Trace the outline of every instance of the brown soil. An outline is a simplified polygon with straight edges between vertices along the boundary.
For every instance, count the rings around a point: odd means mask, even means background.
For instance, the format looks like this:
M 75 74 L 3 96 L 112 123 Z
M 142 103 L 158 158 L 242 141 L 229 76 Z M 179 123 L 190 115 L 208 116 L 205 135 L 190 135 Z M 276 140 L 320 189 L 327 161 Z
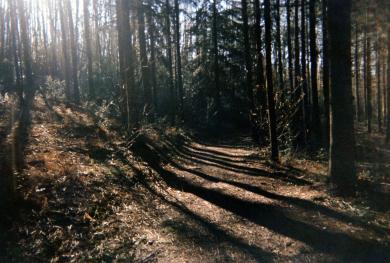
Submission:
M 25 169 L 19 180 L 19 191 L 23 196 L 24 201 L 16 219 L 5 225 L 3 240 L 4 244 L 0 250 L 0 262 L 390 262 L 389 171 L 390 150 L 379 146 L 382 137 L 378 134 L 369 137 L 359 129 L 358 163 L 359 171 L 359 195 L 350 199 L 331 196 L 326 190 L 326 162 L 319 157 L 284 157 L 280 165 L 267 162 L 267 151 L 252 148 L 247 137 L 236 137 L 230 140 L 204 141 L 190 137 L 180 131 L 172 129 L 162 132 L 146 128 L 130 141 L 124 139 L 89 112 L 59 104 L 49 107 L 38 97 L 33 110 L 33 121 L 25 148 Z

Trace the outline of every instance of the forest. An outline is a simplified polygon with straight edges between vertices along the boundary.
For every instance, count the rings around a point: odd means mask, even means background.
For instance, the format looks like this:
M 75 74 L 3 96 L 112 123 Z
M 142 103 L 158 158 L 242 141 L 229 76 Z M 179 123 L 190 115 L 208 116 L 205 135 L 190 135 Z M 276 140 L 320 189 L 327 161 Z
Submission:
M 39 0 L 0 0 L 0 263 L 17 262 L 263 262 L 390 262 L 390 5 L 388 0 Z

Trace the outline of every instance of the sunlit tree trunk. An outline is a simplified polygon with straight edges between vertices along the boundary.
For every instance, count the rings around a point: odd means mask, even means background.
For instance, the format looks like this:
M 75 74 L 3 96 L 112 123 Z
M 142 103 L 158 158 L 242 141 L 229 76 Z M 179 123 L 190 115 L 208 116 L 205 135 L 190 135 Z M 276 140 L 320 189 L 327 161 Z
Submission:
M 322 56 L 323 62 L 323 88 L 324 106 L 325 140 L 325 147 L 329 148 L 330 136 L 330 114 L 329 110 L 330 105 L 329 100 L 330 100 L 329 89 L 329 54 L 328 31 L 328 23 L 327 0 L 322 0 L 322 27 L 323 49 L 323 58 Z
M 315 139 L 315 143 L 321 143 L 322 139 L 322 128 L 321 126 L 320 115 L 318 97 L 317 69 L 317 56 L 316 33 L 316 15 L 315 8 L 316 0 L 310 0 L 309 4 L 310 14 L 310 49 L 311 71 L 311 79 L 312 101 L 312 129 Z

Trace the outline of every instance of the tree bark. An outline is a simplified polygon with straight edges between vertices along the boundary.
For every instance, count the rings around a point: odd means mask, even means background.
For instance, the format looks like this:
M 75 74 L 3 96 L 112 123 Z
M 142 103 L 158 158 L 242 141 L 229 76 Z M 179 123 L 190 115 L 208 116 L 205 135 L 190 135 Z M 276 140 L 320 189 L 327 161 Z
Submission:
M 380 46 L 380 42 L 379 36 L 377 36 L 376 43 L 376 74 L 377 80 L 376 84 L 377 98 L 376 96 L 377 104 L 377 113 L 378 131 L 381 132 L 382 132 L 382 114 L 381 109 L 382 111 L 381 92 L 381 62 L 380 55 L 381 57 Z
M 92 49 L 92 43 L 91 36 L 90 21 L 89 4 L 89 0 L 85 0 L 83 1 L 84 21 L 84 31 L 85 47 L 85 51 L 87 59 L 87 63 L 88 85 L 88 91 L 90 99 L 95 97 L 95 92 L 93 80 L 93 63 L 92 58 L 93 60 Z
M 133 51 L 132 50 L 132 34 L 130 26 L 129 15 L 129 6 L 127 0 L 116 0 L 117 25 L 118 35 L 119 63 L 120 62 L 121 89 L 122 101 L 121 106 L 122 116 L 123 120 L 127 126 L 129 133 L 133 127 L 137 125 L 138 119 L 136 114 L 135 103 L 135 93 L 134 68 L 132 58 Z
M 371 97 L 372 92 L 371 81 L 372 81 L 371 68 L 371 39 L 369 35 L 367 35 L 366 44 L 366 97 L 367 95 L 366 101 L 367 123 L 368 133 L 372 133 L 372 95 Z
M 280 0 L 276 0 L 276 38 L 277 52 L 278 70 L 279 84 L 279 88 L 282 90 L 284 90 L 284 82 L 283 73 L 282 54 L 282 48 L 281 37 L 281 33 L 280 26 L 281 28 L 280 21 Z
M 322 26 L 323 48 L 323 86 L 324 106 L 325 140 L 325 147 L 329 149 L 330 135 L 330 105 L 329 100 L 330 102 L 329 87 L 329 53 L 328 30 L 328 23 L 327 0 L 322 0 Z
M 266 57 L 266 66 L 267 88 L 268 108 L 269 126 L 269 130 L 271 145 L 271 160 L 276 161 L 279 159 L 278 147 L 276 129 L 276 121 L 275 104 L 273 90 L 273 78 L 272 67 L 271 52 L 272 54 L 271 43 L 272 39 L 271 36 L 271 32 L 272 24 L 271 19 L 270 0 L 265 0 L 264 3 L 265 32 Z
M 287 42 L 288 62 L 288 73 L 289 79 L 290 91 L 291 93 L 294 89 L 292 61 L 293 57 L 292 50 L 291 29 L 291 5 L 290 0 L 287 0 L 286 2 L 287 14 Z
M 150 64 L 152 92 L 152 97 L 154 109 L 155 112 L 158 112 L 158 104 L 157 81 L 156 62 L 155 33 L 156 33 L 155 24 L 153 18 L 153 16 L 152 1 L 149 1 L 148 12 L 147 11 L 148 32 L 150 40 Z
M 170 120 L 171 126 L 175 124 L 176 105 L 177 101 L 176 98 L 176 94 L 174 90 L 173 70 L 172 51 L 171 29 L 171 7 L 169 1 L 170 0 L 166 0 L 165 3 L 165 9 L 166 35 L 167 53 L 168 65 L 169 81 L 168 79 L 169 85 L 169 90 L 171 101 L 170 112 L 169 117 L 170 115 Z
M 213 18 L 212 33 L 213 50 L 214 64 L 214 94 L 215 92 L 214 98 L 216 105 L 216 109 L 219 113 L 221 110 L 220 88 L 219 83 L 219 61 L 218 52 L 219 54 L 218 47 L 218 33 L 217 24 L 218 26 L 217 19 L 218 12 L 217 9 L 217 0 L 213 0 L 212 13 L 212 20 Z
M 178 102 L 178 107 L 179 115 L 183 115 L 184 99 L 183 81 L 182 70 L 181 49 L 180 28 L 180 11 L 179 2 L 180 1 L 176 0 L 174 2 L 175 20 L 175 24 L 176 46 L 176 60 L 177 76 L 177 80 Z
M 387 81 L 386 86 L 387 94 L 386 99 L 387 103 L 386 112 L 386 126 L 387 124 L 386 133 L 386 143 L 389 143 L 390 141 L 390 104 L 389 106 L 390 100 L 390 26 L 388 23 L 387 28 L 387 73 Z
M 253 88 L 252 85 L 252 67 L 250 49 L 249 34 L 248 15 L 248 11 L 247 0 L 241 0 L 242 10 L 243 29 L 244 43 L 244 54 L 245 58 L 246 76 L 246 84 L 248 100 L 249 100 L 250 110 L 253 110 L 254 106 Z
M 330 65 L 331 89 L 331 133 L 329 165 L 329 169 L 330 181 L 335 190 L 340 194 L 353 195 L 355 190 L 356 179 L 355 160 L 355 140 L 353 118 L 352 86 L 351 73 L 351 0 L 328 0 L 329 27 L 330 45 Z
M 61 27 L 62 39 L 62 49 L 64 65 L 65 81 L 65 93 L 67 100 L 71 100 L 72 98 L 71 89 L 71 79 L 70 81 L 71 75 L 71 71 L 70 67 L 71 67 L 69 59 L 68 42 L 68 37 L 67 35 L 68 29 L 66 21 L 66 18 L 64 14 L 64 6 L 62 5 L 62 1 L 58 1 L 59 6 L 60 18 Z
M 361 106 L 360 97 L 360 72 L 359 53 L 359 48 L 358 29 L 358 25 L 356 22 L 355 31 L 355 78 L 355 83 L 356 89 L 355 87 L 356 95 L 355 93 L 356 103 L 356 118 L 359 122 L 361 120 L 362 116 Z
M 315 143 L 321 144 L 322 138 L 322 131 L 320 117 L 318 97 L 317 71 L 317 56 L 316 33 L 316 19 L 315 8 L 316 0 L 310 0 L 309 4 L 310 14 L 310 48 L 311 70 L 311 79 L 312 101 L 312 128 L 315 139 Z
M 67 7 L 67 11 L 68 15 L 70 43 L 71 48 L 72 68 L 72 69 L 73 91 L 72 98 L 76 104 L 80 102 L 80 98 L 78 76 L 78 63 L 77 48 L 77 44 L 75 34 L 71 5 L 69 0 L 66 1 Z
M 138 22 L 138 38 L 140 50 L 141 74 L 141 83 L 143 90 L 143 96 L 144 110 L 146 110 L 146 113 L 149 114 L 152 104 L 152 92 L 150 82 L 150 72 L 147 54 L 146 43 L 145 29 L 145 25 L 144 8 L 142 0 L 138 0 L 138 10 L 137 14 Z

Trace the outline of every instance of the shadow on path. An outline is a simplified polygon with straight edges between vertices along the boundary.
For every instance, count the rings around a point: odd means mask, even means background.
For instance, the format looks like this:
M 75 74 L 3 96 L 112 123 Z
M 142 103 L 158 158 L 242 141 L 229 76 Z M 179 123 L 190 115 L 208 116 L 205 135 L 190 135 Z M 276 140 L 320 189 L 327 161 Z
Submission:
M 258 202 L 245 201 L 233 196 L 227 194 L 219 190 L 208 189 L 180 177 L 174 173 L 163 168 L 160 163 L 160 158 L 155 157 L 159 153 L 152 145 L 140 143 L 133 145 L 132 149 L 134 153 L 140 157 L 156 171 L 170 187 L 180 191 L 191 193 L 207 201 L 224 209 L 249 220 L 252 222 L 265 227 L 275 232 L 303 242 L 310 246 L 316 250 L 334 255 L 348 261 L 369 262 L 390 262 L 390 248 L 376 241 L 361 240 L 344 233 L 330 231 L 322 229 L 320 227 L 300 221 L 283 212 L 283 208 L 273 205 L 266 204 Z M 265 193 L 269 196 L 281 199 L 285 198 L 275 194 Z M 207 179 L 214 179 L 207 175 Z M 291 199 L 293 202 L 298 200 Z

